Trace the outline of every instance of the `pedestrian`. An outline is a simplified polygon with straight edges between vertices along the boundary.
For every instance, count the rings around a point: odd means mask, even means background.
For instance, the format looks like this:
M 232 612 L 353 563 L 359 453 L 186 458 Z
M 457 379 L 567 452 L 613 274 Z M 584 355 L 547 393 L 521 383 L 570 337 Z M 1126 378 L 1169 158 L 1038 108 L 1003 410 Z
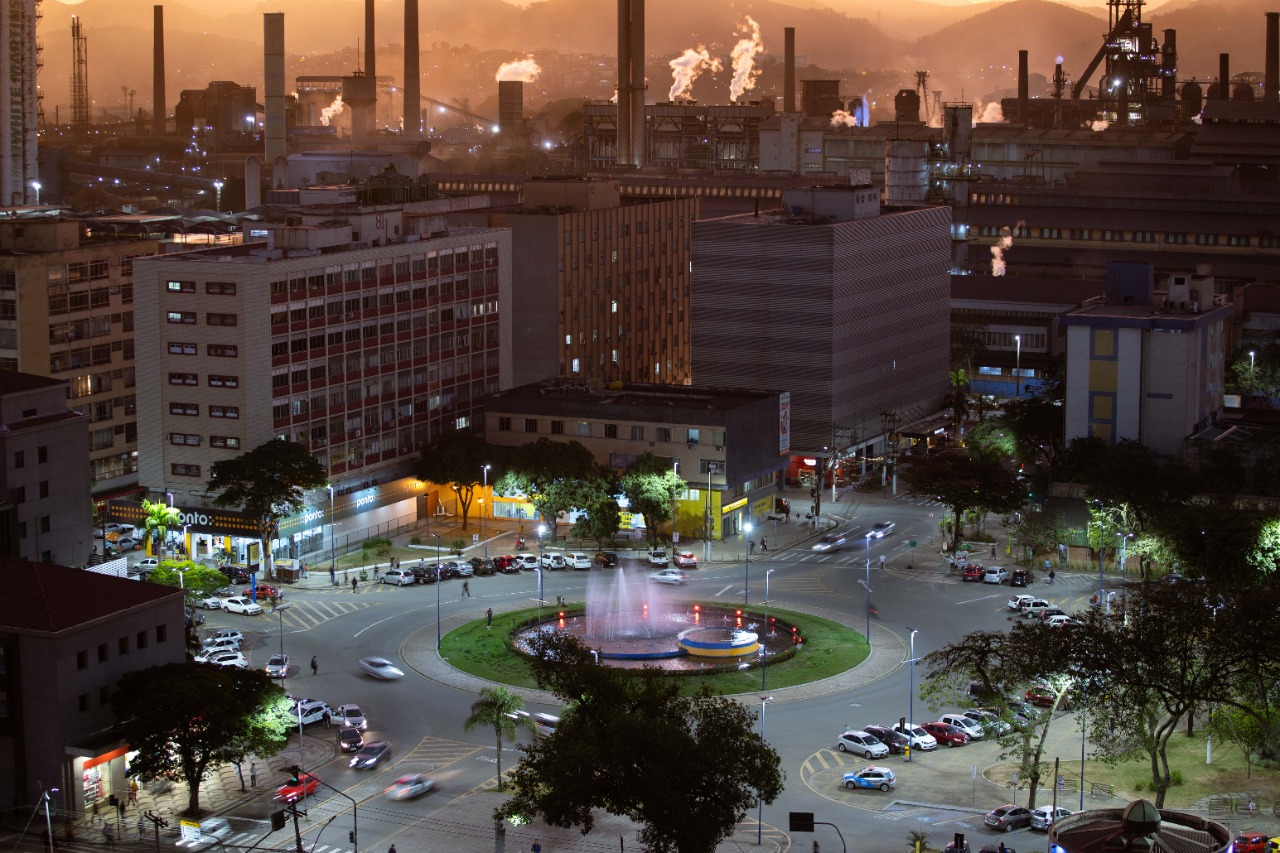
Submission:
M 469 582 L 464 580 L 460 597 L 470 597 Z
M 999 853 L 1007 853 L 1007 849 L 1003 841 L 1001 841 L 997 849 Z
M 397 853 L 396 848 L 394 843 L 392 843 L 389 848 L 388 853 Z
M 376 562 L 373 567 L 373 574 L 375 582 L 378 580 L 380 573 L 379 566 Z M 395 567 L 392 564 L 391 568 Z
M 318 661 L 316 656 L 313 656 L 311 660 L 310 665 L 313 675 L 314 676 L 318 674 Z
M 542 848 L 538 839 L 535 839 L 531 848 L 531 853 L 541 853 Z
M 886 556 L 882 554 L 879 557 L 879 564 L 881 569 L 884 569 L 886 564 Z
M 1056 572 L 1051 568 L 1048 575 L 1049 582 L 1051 585 L 1055 584 Z
M 419 569 L 425 571 L 425 558 L 420 558 L 419 565 Z
M 1251 798 L 1248 803 L 1248 808 L 1251 820 L 1255 817 L 1257 808 L 1256 802 Z
M 103 832 L 106 843 L 111 847 L 115 848 L 115 835 L 113 826 L 108 822 L 103 824 Z
M 493 612 L 491 608 L 488 608 L 486 612 L 486 625 L 487 629 L 491 630 L 492 619 L 493 617 Z
M 762 536 L 761 541 L 761 548 L 762 552 L 768 552 L 767 537 Z
M 357 593 L 357 589 L 358 579 L 356 578 L 352 578 L 352 589 L 353 593 Z
M 129 803 L 136 803 L 137 799 L 138 785 L 136 779 L 131 779 L 129 787 Z
M 257 780 L 256 762 L 251 760 L 250 773 L 250 779 L 251 787 L 256 788 Z
M 749 555 L 754 553 L 755 544 L 754 540 L 748 540 L 749 550 Z
M 812 853 L 820 853 L 819 842 L 815 839 L 812 845 Z
M 991 547 L 991 557 L 994 558 L 996 557 L 996 545 L 993 543 Z
M 136 827 L 140 841 L 143 838 L 145 830 L 145 821 L 143 815 L 139 814 L 136 824 Z

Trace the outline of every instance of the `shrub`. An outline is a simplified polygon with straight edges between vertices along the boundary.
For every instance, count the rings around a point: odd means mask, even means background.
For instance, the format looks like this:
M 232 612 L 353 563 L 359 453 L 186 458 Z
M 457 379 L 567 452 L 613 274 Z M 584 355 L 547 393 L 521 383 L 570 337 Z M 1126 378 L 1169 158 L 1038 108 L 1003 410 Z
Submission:
M 1183 773 L 1179 770 L 1175 769 L 1171 771 L 1171 785 L 1176 786 L 1180 786 L 1184 784 L 1184 778 Z
M 460 538 L 453 541 L 450 546 L 451 553 L 458 556 L 462 555 L 467 545 L 466 540 Z
M 410 540 L 410 544 L 415 546 L 421 544 L 421 539 L 417 536 L 413 536 Z
M 362 544 L 362 549 L 375 551 L 382 548 L 389 548 L 392 544 L 391 540 L 387 538 L 371 537 L 365 540 Z

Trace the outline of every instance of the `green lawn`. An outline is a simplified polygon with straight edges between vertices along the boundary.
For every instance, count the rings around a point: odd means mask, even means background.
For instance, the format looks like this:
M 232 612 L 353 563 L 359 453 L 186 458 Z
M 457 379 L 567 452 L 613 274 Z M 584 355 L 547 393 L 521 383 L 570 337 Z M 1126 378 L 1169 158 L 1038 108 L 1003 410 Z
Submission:
M 782 688 L 819 680 L 838 674 L 858 665 L 869 655 L 869 648 L 862 635 L 832 621 L 790 611 L 771 609 L 769 613 L 780 621 L 798 626 L 806 641 L 799 653 L 789 660 L 769 666 L 766 677 L 768 688 Z M 483 619 L 459 627 L 442 638 L 441 653 L 451 666 L 478 677 L 518 687 L 536 687 L 526 663 L 509 648 L 509 636 L 514 627 L 535 615 L 536 608 L 494 615 L 492 630 L 487 630 Z M 756 668 L 706 676 L 680 678 L 688 693 L 694 692 L 707 683 L 715 693 L 724 695 L 753 692 L 760 690 L 761 670 Z

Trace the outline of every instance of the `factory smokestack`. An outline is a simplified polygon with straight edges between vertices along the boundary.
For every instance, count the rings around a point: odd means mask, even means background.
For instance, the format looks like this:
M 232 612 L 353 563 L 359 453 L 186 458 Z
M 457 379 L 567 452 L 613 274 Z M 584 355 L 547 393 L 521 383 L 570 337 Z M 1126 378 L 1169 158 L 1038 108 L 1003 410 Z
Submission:
M 616 157 L 618 165 L 624 165 L 630 163 L 631 145 L 631 32 L 630 16 L 631 0 L 618 0 L 617 35 L 618 39 L 617 56 L 618 69 L 617 82 Z
M 375 14 L 375 0 L 366 0 L 365 7 L 365 67 L 364 71 L 367 76 L 376 79 Z
M 1264 86 L 1263 100 L 1267 102 L 1275 102 L 1280 101 L 1280 12 L 1267 12 L 1266 17 Z
M 261 183 L 261 162 L 256 154 L 251 154 L 246 157 L 244 167 L 244 180 L 245 210 L 251 210 L 261 205 L 262 188 Z
M 646 145 L 646 121 L 645 98 L 646 87 L 645 70 L 645 0 L 631 0 L 630 29 L 631 87 L 632 92 L 631 105 L 631 120 L 632 124 L 631 139 L 632 149 L 631 162 L 638 167 L 645 165 Z
M 500 131 L 504 137 L 511 137 L 520 131 L 523 121 L 523 81 L 517 81 L 499 80 L 498 85 L 498 95 L 499 101 L 498 114 Z
M 264 99 L 265 119 L 264 134 L 266 159 L 274 163 L 276 159 L 286 156 L 284 37 L 284 13 L 264 13 Z
M 1230 87 L 1229 54 L 1225 53 L 1220 53 L 1220 60 L 1219 79 L 1218 94 L 1219 98 L 1223 100 L 1229 100 L 1231 96 Z
M 1177 56 L 1176 29 L 1167 29 L 1163 31 L 1164 40 L 1161 50 L 1161 97 L 1165 100 L 1172 101 L 1176 99 L 1177 81 Z
M 786 27 L 784 31 L 784 80 L 783 109 L 784 113 L 794 113 L 796 109 L 796 101 L 795 97 L 796 81 L 795 27 Z
M 153 45 L 153 134 L 160 137 L 165 134 L 167 113 L 165 87 L 166 83 L 165 76 L 163 5 L 154 5 Z
M 1029 125 L 1029 85 L 1028 50 L 1018 50 L 1018 76 L 1017 80 L 1018 90 L 1018 117 L 1017 122 L 1024 127 Z
M 422 126 L 418 0 L 405 0 L 404 13 L 404 133 L 415 138 L 421 136 Z

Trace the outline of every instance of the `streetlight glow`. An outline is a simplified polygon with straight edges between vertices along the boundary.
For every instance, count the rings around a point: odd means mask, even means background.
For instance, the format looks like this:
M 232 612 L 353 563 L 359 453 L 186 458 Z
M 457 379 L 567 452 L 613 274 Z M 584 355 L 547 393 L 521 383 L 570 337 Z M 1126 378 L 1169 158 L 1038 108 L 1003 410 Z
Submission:
M 483 553 L 484 557 L 487 558 L 487 519 L 488 515 L 485 510 L 485 496 L 488 495 L 487 476 L 491 466 L 487 464 L 482 466 L 483 484 L 481 503 L 481 510 Z
M 911 739 L 914 731 L 913 717 L 914 695 L 914 665 L 915 661 L 914 644 L 914 639 L 919 630 L 906 627 L 910 633 L 909 638 L 910 649 L 909 654 L 909 698 L 908 731 L 907 762 L 911 760 L 909 751 Z
M 761 703 L 760 734 L 762 742 L 765 740 L 765 710 L 767 703 L 773 701 L 774 696 L 761 696 Z M 763 812 L 763 799 L 758 797 L 758 830 L 757 845 L 762 844 Z
M 744 556 L 744 606 L 748 605 L 749 597 L 749 558 L 752 547 L 750 536 L 754 526 L 749 522 L 745 522 L 743 530 L 746 537 L 748 546 Z
M 1015 399 L 1020 398 L 1020 363 L 1021 335 L 1014 335 L 1016 347 L 1015 380 Z

